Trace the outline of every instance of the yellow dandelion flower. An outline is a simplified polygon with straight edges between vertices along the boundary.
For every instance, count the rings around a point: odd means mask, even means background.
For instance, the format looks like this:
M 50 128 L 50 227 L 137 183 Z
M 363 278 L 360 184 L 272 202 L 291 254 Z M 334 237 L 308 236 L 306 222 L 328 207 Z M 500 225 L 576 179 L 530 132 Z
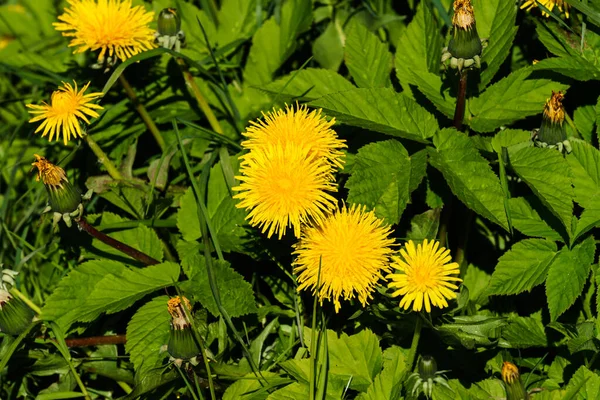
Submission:
M 569 4 L 564 0 L 527 0 L 519 7 L 528 11 L 533 8 L 538 6 L 538 3 L 547 8 L 548 10 L 552 11 L 556 5 L 560 12 L 565 12 L 567 19 L 569 16 Z M 542 11 L 542 15 L 549 18 L 549 14 L 546 11 Z
M 73 88 L 71 84 L 63 82 L 63 86 L 58 88 L 58 90 L 53 92 L 50 104 L 43 102 L 43 105 L 38 105 L 28 104 L 27 107 L 31 109 L 30 113 L 36 115 L 28 121 L 31 123 L 43 120 L 42 124 L 36 129 L 35 134 L 43 129 L 42 137 L 49 135 L 49 142 L 56 136 L 57 141 L 62 134 L 65 146 L 72 137 L 83 137 L 82 129 L 80 125 L 79 118 L 83 120 L 88 124 L 90 123 L 85 115 L 96 118 L 100 115 L 95 111 L 104 108 L 99 105 L 90 103 L 104 94 L 99 92 L 84 94 L 89 86 L 89 82 L 78 92 L 76 81 Z
M 243 147 L 250 150 L 259 147 L 271 144 L 282 144 L 292 146 L 309 146 L 316 157 L 321 157 L 340 169 L 343 164 L 343 153 L 339 150 L 346 147 L 344 140 L 338 139 L 336 132 L 330 128 L 335 123 L 335 119 L 328 121 L 322 116 L 320 109 L 309 112 L 307 106 L 300 106 L 292 107 L 286 106 L 286 110 L 278 109 L 263 115 L 264 119 L 258 122 L 252 122 L 243 134 L 249 139 L 241 143 Z
M 42 180 L 43 184 L 51 188 L 63 188 L 63 183 L 68 183 L 68 180 L 64 170 L 60 167 L 51 163 L 44 157 L 34 154 L 35 160 L 32 164 L 32 166 L 36 167 L 38 171 L 36 178 L 37 183 Z
M 417 246 L 410 239 L 400 251 L 401 257 L 393 257 L 393 266 L 399 273 L 390 274 L 387 278 L 392 280 L 387 287 L 397 289 L 391 296 L 403 296 L 399 306 L 407 310 L 413 302 L 413 311 L 421 311 L 424 303 L 426 312 L 431 312 L 431 305 L 441 308 L 448 307 L 447 299 L 457 298 L 454 290 L 459 287 L 452 282 L 463 282 L 460 278 L 451 276 L 459 273 L 459 267 L 457 263 L 451 262 L 450 251 L 443 247 L 439 247 L 439 243 L 435 241 L 425 241 Z
M 552 91 L 552 96 L 546 102 L 544 108 L 544 116 L 554 123 L 562 124 L 565 118 L 565 111 L 562 102 L 564 100 L 564 96 L 561 91 L 557 92 Z
M 341 308 L 340 299 L 349 300 L 356 296 L 363 306 L 372 298 L 372 293 L 378 281 L 382 278 L 382 273 L 390 271 L 389 258 L 393 252 L 394 240 L 387 237 L 392 230 L 371 211 L 367 212 L 365 207 L 354 205 L 349 209 L 344 206 L 318 224 L 305 228 L 300 241 L 295 247 L 294 253 L 297 257 L 293 264 L 295 272 L 298 276 L 299 290 L 310 289 L 316 294 L 321 302 L 325 299 L 333 301 L 336 313 Z M 322 287 L 317 289 L 318 281 Z
M 312 220 L 320 221 L 328 211 L 334 207 L 336 201 L 329 193 L 337 190 L 333 182 L 331 167 L 317 158 L 309 155 L 310 151 L 309 147 L 270 145 L 263 148 L 257 148 L 241 157 L 241 176 L 236 177 L 242 183 L 232 189 L 241 192 L 232 197 L 242 200 L 236 206 L 250 211 L 247 217 L 252 225 L 261 227 L 263 233 L 268 231 L 267 236 L 271 237 L 275 232 L 281 238 L 288 227 L 292 227 L 295 235 L 299 237 L 301 225 Z
M 74 53 L 81 53 L 88 50 L 95 51 L 101 49 L 98 59 L 98 63 L 104 63 L 106 52 L 111 59 L 115 55 L 122 61 L 146 50 L 155 48 L 154 37 L 154 31 L 148 25 L 154 18 L 154 12 L 148 12 L 141 6 L 132 7 L 131 0 L 67 0 L 70 8 L 65 8 L 65 13 L 57 17 L 61 22 L 52 23 L 57 31 L 61 31 L 63 36 L 72 38 L 68 47 L 77 47 Z

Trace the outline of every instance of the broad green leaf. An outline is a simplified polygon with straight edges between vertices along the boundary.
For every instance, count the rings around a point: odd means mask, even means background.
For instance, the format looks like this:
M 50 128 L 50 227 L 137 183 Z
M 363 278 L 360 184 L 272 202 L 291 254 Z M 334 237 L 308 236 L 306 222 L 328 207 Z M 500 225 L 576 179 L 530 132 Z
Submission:
M 512 129 L 504 129 L 499 132 L 492 138 L 491 143 L 493 148 L 498 154 L 502 154 L 502 148 L 504 147 L 508 148 L 508 147 L 529 141 L 531 138 L 531 132 L 526 131 L 522 130 Z
M 375 378 L 373 384 L 369 387 L 365 393 L 362 393 L 355 399 L 362 400 L 395 399 L 399 397 L 402 386 L 402 378 L 406 370 L 406 364 L 405 353 L 401 347 L 393 346 L 385 350 L 383 354 L 383 369 Z
M 330 22 L 323 33 L 319 37 L 314 40 L 312 48 L 314 60 L 320 64 L 324 68 L 333 72 L 338 70 L 344 58 L 344 33 L 338 17 Z
M 390 224 L 398 223 L 410 197 L 409 186 L 411 162 L 408 153 L 402 144 L 394 139 L 370 144 L 359 149 L 351 174 L 346 184 L 349 191 L 347 202 L 365 205 L 370 209 L 374 209 L 378 217 L 383 218 Z
M 221 304 L 232 318 L 256 312 L 256 304 L 252 287 L 240 274 L 230 267 L 229 263 L 225 261 L 212 260 L 212 265 L 215 282 L 218 289 Z M 189 277 L 189 282 L 182 285 L 183 290 L 189 297 L 197 300 L 212 314 L 216 316 L 221 315 L 211 290 L 205 258 L 201 246 L 196 243 L 179 242 L 177 248 L 185 274 Z
M 551 319 L 555 320 L 570 307 L 581 294 L 585 283 L 590 272 L 591 266 L 594 260 L 595 250 L 595 239 L 591 236 L 584 241 L 577 245 L 570 251 L 566 246 L 559 252 L 550 266 L 546 282 L 546 292 Z
M 513 245 L 512 248 L 500 257 L 493 273 L 488 290 L 490 294 L 499 295 L 508 295 L 521 293 L 525 291 L 529 291 L 534 287 L 543 283 L 546 277 L 549 268 L 553 260 L 557 253 L 557 247 L 552 241 L 539 239 L 525 239 Z
M 261 89 L 276 95 L 281 93 L 281 96 L 297 98 L 305 100 L 313 100 L 324 96 L 328 94 L 354 89 L 356 88 L 353 84 L 337 73 L 326 69 L 308 68 L 299 71 L 295 71 L 264 86 Z
M 595 80 L 600 80 L 600 70 L 593 64 L 582 57 L 577 55 L 574 55 L 566 57 L 554 57 L 541 60 L 533 66 L 533 70 L 537 71 L 542 70 L 558 73 L 574 79 L 582 81 Z
M 567 35 L 556 23 L 550 22 L 538 22 L 536 28 L 537 37 L 552 54 L 561 57 L 567 57 L 577 54 L 575 49 L 579 48 L 579 42 L 572 40 L 568 43 L 566 39 Z
M 491 317 L 484 315 L 474 315 L 472 316 L 465 316 L 455 317 L 453 322 L 440 325 L 436 329 L 444 341 L 449 344 L 455 346 L 461 346 L 470 349 L 481 346 L 490 346 L 494 345 L 498 337 L 499 328 L 504 327 L 507 323 L 505 318 Z
M 600 223 L 600 152 L 595 148 L 589 144 L 578 140 L 571 140 L 573 151 L 565 157 L 571 168 L 574 188 L 575 200 L 584 209 L 578 222 L 574 240 Z
M 443 385 L 435 385 L 432 395 L 432 400 L 479 400 L 470 394 L 468 390 L 464 387 L 463 387 L 459 381 L 455 379 L 452 379 L 448 381 L 449 388 Z
M 573 398 L 579 400 L 596 399 L 600 398 L 600 375 L 591 371 L 584 366 L 581 366 L 575 373 L 567 386 L 567 390 L 572 388 L 579 387 L 577 391 L 577 396 Z
M 541 113 L 546 100 L 553 91 L 565 90 L 568 86 L 546 79 L 528 79 L 532 69 L 528 67 L 514 72 L 491 86 L 479 96 L 469 101 L 469 109 L 472 115 L 469 124 L 471 128 L 479 132 L 490 132 L 502 126 L 523 118 L 529 116 Z
M 138 379 L 144 376 L 147 371 L 160 367 L 164 359 L 168 356 L 167 352 L 161 350 L 161 346 L 168 344 L 168 339 L 170 327 L 171 317 L 168 311 L 167 303 L 170 298 L 167 296 L 158 296 L 138 309 L 138 310 L 127 325 L 127 341 L 124 349 L 130 354 L 130 360 L 133 364 Z
M 392 64 L 392 55 L 388 50 L 387 45 L 381 42 L 377 36 L 360 23 L 356 22 L 351 24 L 345 42 L 345 63 L 353 79 L 357 86 L 366 88 L 377 87 L 386 87 L 391 86 L 390 75 Z
M 269 18 L 254 34 L 246 65 L 244 71 L 244 77 L 246 85 L 261 86 L 271 81 L 273 75 L 294 51 L 298 43 L 296 37 L 309 28 L 312 22 L 312 6 L 310 0 L 291 0 L 284 3 L 281 9 L 279 25 L 274 17 Z
M 223 0 L 217 16 L 219 23 L 216 36 L 216 40 L 220 47 L 222 47 L 238 39 L 244 39 L 250 37 L 256 25 L 258 19 L 256 13 L 256 0 Z
M 340 337 L 334 330 L 327 330 L 327 341 L 329 360 L 329 374 L 342 378 L 344 381 L 349 382 L 349 388 L 354 390 L 365 391 L 372 384 L 375 377 L 381 370 L 383 363 L 382 353 L 377 336 L 366 328 L 357 334 L 349 336 L 343 332 Z M 304 327 L 304 341 L 310 349 L 311 342 L 311 328 Z
M 491 279 L 491 276 L 486 272 L 471 264 L 468 267 L 463 279 L 463 286 L 467 286 L 469 293 L 469 300 L 478 305 L 485 305 L 488 301 L 489 294 L 487 289 Z
M 407 235 L 407 239 L 419 242 L 425 240 L 425 239 L 434 240 L 437 236 L 440 220 L 441 208 L 436 208 L 414 216 L 411 221 L 411 228 Z
M 141 224 L 134 228 L 114 230 L 108 230 L 103 232 L 114 239 L 124 243 L 160 261 L 163 259 L 163 246 L 155 231 L 148 227 Z M 92 241 L 92 247 L 86 254 L 93 258 L 104 259 L 109 255 L 115 256 L 115 259 L 130 263 L 135 263 L 135 261 L 113 247 L 106 244 L 94 238 Z M 112 213 L 104 212 L 99 219 L 95 219 L 95 225 L 109 225 L 129 221 L 129 220 Z
M 584 138 L 587 143 L 593 143 L 594 130 L 596 123 L 596 105 L 586 105 L 577 108 L 574 113 L 573 119 L 576 126 L 579 134 Z
M 499 345 L 506 348 L 519 348 L 542 347 L 544 348 L 548 346 L 548 340 L 546 336 L 544 325 L 541 318 L 541 312 L 529 317 L 524 317 L 516 315 L 511 315 L 508 319 L 508 325 L 502 328 L 502 339 Z
M 511 213 L 511 218 L 513 226 L 522 233 L 529 236 L 545 238 L 554 241 L 563 241 L 561 235 L 551 228 L 548 224 L 529 203 L 525 197 L 516 197 L 509 199 L 509 205 Z
M 277 374 L 272 372 L 261 371 L 261 380 L 259 380 L 255 374 L 249 374 L 231 384 L 223 394 L 222 400 L 264 400 L 268 398 L 269 394 L 269 388 L 276 387 L 289 382 L 289 379 L 281 377 Z M 267 382 L 267 385 L 266 385 L 262 382 Z
M 417 12 L 411 22 L 401 36 L 396 47 L 395 64 L 397 77 L 404 89 L 410 92 L 410 85 L 415 85 L 419 86 L 415 79 L 418 75 L 429 72 L 438 73 L 440 65 L 440 60 L 441 38 L 439 25 L 435 16 L 430 2 L 420 2 L 417 8 Z
M 436 150 L 430 150 L 430 163 L 442 173 L 453 193 L 467 206 L 484 217 L 508 230 L 508 224 L 503 202 L 504 195 L 498 178 L 491 169 L 488 163 L 475 148 L 469 137 L 453 129 L 446 129 L 436 134 L 434 141 Z
M 330 94 L 310 103 L 312 107 L 322 108 L 329 115 L 335 117 L 342 123 L 412 140 L 424 142 L 438 130 L 438 125 L 436 119 L 416 102 L 405 95 L 397 93 L 391 89 L 386 88 L 372 89 L 360 88 L 343 92 Z
M 482 56 L 482 67 L 481 78 L 478 89 L 482 90 L 489 84 L 510 52 L 515 37 L 518 29 L 515 25 L 517 13 L 517 7 L 513 2 L 500 0 L 475 0 L 473 5 L 477 22 L 477 29 L 481 38 L 489 38 L 488 45 L 483 51 Z M 492 17 L 491 27 L 488 31 L 489 18 Z M 485 20 L 480 18 L 481 14 L 485 15 Z
M 423 72 L 413 76 L 419 91 L 442 113 L 452 119 L 456 106 L 456 98 L 450 96 L 448 89 L 444 87 L 444 83 L 439 75 L 428 72 Z
M 517 175 L 530 187 L 533 192 L 554 215 L 562 222 L 566 229 L 570 233 L 571 227 L 573 204 L 573 193 L 571 175 L 571 171 L 566 161 L 560 153 L 554 149 L 528 147 L 513 151 L 509 150 L 510 165 Z
M 598 345 L 600 340 L 596 337 L 598 334 L 595 328 L 597 322 L 593 320 L 588 320 L 577 324 L 576 327 L 577 332 L 575 337 L 570 338 L 566 345 L 571 354 L 582 351 L 589 351 L 598 352 L 600 349 Z

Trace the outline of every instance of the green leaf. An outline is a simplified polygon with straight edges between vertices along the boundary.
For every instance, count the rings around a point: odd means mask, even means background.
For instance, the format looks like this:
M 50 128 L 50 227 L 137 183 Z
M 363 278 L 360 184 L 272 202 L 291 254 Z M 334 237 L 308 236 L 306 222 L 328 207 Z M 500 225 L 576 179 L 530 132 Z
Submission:
M 442 173 L 453 193 L 467 206 L 484 217 L 508 230 L 508 224 L 503 201 L 504 195 L 498 178 L 491 169 L 488 163 L 475 148 L 469 137 L 453 129 L 443 129 L 434 138 L 435 150 L 430 150 L 430 163 Z
M 500 0 L 476 0 L 473 3 L 477 24 L 477 29 L 481 38 L 489 38 L 488 45 L 483 51 L 482 56 L 482 67 L 481 78 L 478 89 L 482 90 L 489 84 L 510 52 L 515 37 L 518 29 L 515 25 L 517 13 L 517 7 L 513 2 Z M 491 27 L 489 21 L 492 17 Z M 481 19 L 482 13 L 485 17 Z
M 378 87 L 386 87 L 391 86 L 390 75 L 392 64 L 392 55 L 388 50 L 387 45 L 381 42 L 378 37 L 359 22 L 351 23 L 345 42 L 345 63 L 357 86 L 365 88 Z
M 244 39 L 250 37 L 256 27 L 257 20 L 256 13 L 256 0 L 223 0 L 217 16 L 219 23 L 216 35 L 216 42 L 222 47 L 239 39 Z
M 107 234 L 114 239 L 126 244 L 160 261 L 163 257 L 163 246 L 155 231 L 148 227 L 140 224 L 136 227 L 131 229 L 109 230 L 102 232 Z M 107 254 L 115 256 L 114 259 L 132 264 L 136 263 L 122 252 L 94 238 L 91 247 L 86 254 L 93 258 L 102 259 L 107 258 Z M 129 220 L 112 213 L 104 212 L 99 219 L 95 219 L 95 224 L 109 225 L 129 221 Z
M 586 232 L 600 224 L 600 152 L 595 148 L 589 144 L 578 140 L 571 140 L 572 152 L 566 156 L 567 161 L 571 168 L 575 197 L 575 201 L 584 209 L 578 222 L 574 240 Z
M 390 224 L 398 223 L 407 204 L 410 196 L 409 189 L 410 174 L 406 173 L 411 169 L 411 163 L 408 153 L 401 143 L 395 140 L 381 141 L 364 146 L 358 151 L 352 171 L 346 185 L 349 192 L 347 201 L 352 204 L 362 204 L 375 211 L 378 217 L 383 218 Z
M 263 400 L 268 398 L 269 394 L 269 389 L 289 383 L 290 379 L 279 377 L 279 375 L 273 372 L 261 371 L 261 380 L 257 379 L 256 374 L 249 374 L 231 384 L 223 394 L 222 400 Z M 267 381 L 267 385 L 263 384 Z
M 127 337 L 125 349 L 130 355 L 130 360 L 133 364 L 138 379 L 144 377 L 148 371 L 155 369 L 160 367 L 164 359 L 169 354 L 165 351 L 161 352 L 161 347 L 167 344 L 169 333 L 171 317 L 168 311 L 167 303 L 170 297 L 166 296 L 159 296 L 139 308 L 128 324 L 126 333 Z
M 440 220 L 441 208 L 436 208 L 414 216 L 411 221 L 411 228 L 407 235 L 407 239 L 419 242 L 425 240 L 425 239 L 434 240 L 437 236 Z
M 449 91 L 444 85 L 444 83 L 439 75 L 427 72 L 424 72 L 413 76 L 419 91 L 442 113 L 452 119 L 456 106 L 456 98 L 450 96 Z
M 552 91 L 565 90 L 568 86 L 545 79 L 528 79 L 532 69 L 528 67 L 514 72 L 507 77 L 494 84 L 478 97 L 471 100 L 469 104 L 469 110 L 473 115 L 469 123 L 471 128 L 479 132 L 490 132 L 502 126 L 523 118 L 529 116 L 541 113 L 546 100 Z
M 505 318 L 491 317 L 484 315 L 467 316 L 455 317 L 453 322 L 444 324 L 436 328 L 437 331 L 445 342 L 455 346 L 461 346 L 470 349 L 480 346 L 490 346 L 494 344 L 498 335 L 497 333 L 500 328 L 507 324 Z
M 365 393 L 362 393 L 355 399 L 360 400 L 394 399 L 399 398 L 402 385 L 402 378 L 406 370 L 406 364 L 405 353 L 403 349 L 397 346 L 393 346 L 386 349 L 383 354 L 383 369 L 375 378 L 373 384 L 369 387 Z
M 383 361 L 381 348 L 379 346 L 379 340 L 375 334 L 366 328 L 357 334 L 349 336 L 343 332 L 340 337 L 334 330 L 327 330 L 327 341 L 329 360 L 329 374 L 342 378 L 342 380 L 349 383 L 349 388 L 355 390 L 362 391 L 366 391 L 373 382 L 374 377 L 381 371 Z M 311 342 L 311 328 L 304 327 L 304 341 L 310 349 Z
M 225 261 L 213 260 L 214 279 L 219 290 L 220 300 L 222 305 L 231 317 L 237 317 L 257 312 L 252 286 L 238 273 L 230 267 L 229 263 Z M 210 287 L 205 259 L 200 245 L 196 243 L 188 243 L 179 241 L 177 248 L 185 274 L 189 277 L 189 281 L 181 286 L 187 296 L 200 302 L 213 316 L 219 316 L 219 311 Z
M 557 248 L 553 241 L 537 239 L 525 239 L 513 245 L 512 248 L 500 257 L 493 273 L 488 290 L 490 294 L 499 295 L 508 295 L 521 293 L 525 291 L 529 291 L 534 287 L 543 283 L 546 277 L 549 268 L 553 260 L 557 253 Z
M 571 171 L 566 161 L 560 153 L 554 149 L 528 147 L 513 151 L 509 150 L 510 165 L 515 172 L 531 189 L 542 202 L 563 224 L 568 232 L 571 233 L 571 227 L 573 204 L 573 192 L 571 178 Z
M 245 83 L 249 85 L 260 86 L 271 81 L 274 74 L 294 51 L 298 43 L 296 37 L 309 28 L 312 22 L 312 5 L 310 0 L 289 0 L 282 5 L 279 25 L 276 21 L 275 17 L 271 17 L 257 30 L 253 37 L 252 42 L 244 72 Z
M 575 48 L 579 44 L 572 41 L 570 43 L 565 39 L 567 35 L 566 31 L 564 31 L 556 24 L 552 22 L 546 22 L 544 23 L 538 22 L 536 28 L 537 37 L 552 54 L 561 57 L 568 57 L 576 54 Z
M 491 143 L 493 148 L 498 154 L 502 154 L 502 148 L 504 147 L 508 148 L 508 147 L 529 141 L 531 138 L 531 132 L 526 131 L 522 130 L 512 129 L 504 129 L 499 132 L 492 138 Z
M 574 374 L 566 388 L 570 391 L 570 389 L 580 387 L 576 392 L 577 396 L 571 398 L 581 400 L 600 398 L 600 377 L 598 374 L 591 371 L 583 365 Z
M 314 60 L 319 63 L 322 67 L 334 72 L 338 70 L 344 58 L 343 30 L 338 18 L 330 22 L 323 33 L 319 37 L 314 40 L 312 48 Z
M 469 300 L 478 305 L 484 305 L 488 303 L 489 294 L 487 289 L 491 279 L 491 276 L 486 272 L 471 264 L 468 265 L 466 273 L 463 280 L 463 286 L 468 287 Z
M 439 129 L 435 118 L 413 100 L 403 94 L 396 93 L 394 90 L 386 88 L 372 89 L 360 88 L 343 92 L 330 94 L 310 103 L 312 107 L 322 108 L 329 115 L 335 117 L 341 122 L 349 125 L 361 127 L 370 130 L 421 142 L 425 142 Z
M 586 105 L 577 108 L 574 113 L 573 119 L 579 133 L 588 143 L 592 143 L 593 139 L 594 130 L 596 123 L 596 116 L 597 112 L 596 105 Z
M 594 260 L 595 248 L 595 239 L 591 236 L 584 241 L 577 245 L 570 251 L 566 246 L 559 252 L 552 263 L 548 272 L 548 276 L 546 282 L 546 292 L 551 319 L 554 321 L 572 305 L 582 292 L 585 283 L 590 272 L 591 266 Z
M 525 197 L 517 197 L 509 199 L 509 206 L 511 211 L 512 223 L 514 227 L 522 233 L 529 236 L 545 238 L 554 241 L 562 241 L 562 237 L 554 230 L 547 223 L 530 204 Z
M 533 66 L 533 70 L 538 71 L 549 71 L 561 74 L 574 79 L 582 81 L 596 80 L 600 80 L 600 70 L 594 64 L 582 57 L 577 55 L 573 55 L 568 57 L 554 57 L 541 60 Z
M 324 96 L 328 94 L 354 89 L 356 88 L 353 84 L 343 77 L 335 72 L 326 69 L 309 68 L 293 72 L 268 84 L 261 89 L 273 94 L 281 94 L 283 96 L 297 98 L 304 100 L 313 100 Z
M 548 342 L 545 331 L 544 325 L 541 318 L 541 313 L 538 313 L 530 317 L 524 317 L 516 315 L 511 315 L 508 320 L 508 325 L 502 328 L 502 339 L 499 347 L 512 348 L 548 347 Z
M 58 287 L 48 299 L 42 311 L 42 316 L 44 320 L 54 321 L 65 330 L 76 321 L 87 322 L 92 321 L 104 313 L 114 313 L 133 305 L 136 301 L 157 290 L 171 285 L 179 279 L 179 265 L 169 262 L 149 266 L 143 269 L 127 269 L 123 264 L 112 261 L 102 260 L 83 263 L 61 280 Z

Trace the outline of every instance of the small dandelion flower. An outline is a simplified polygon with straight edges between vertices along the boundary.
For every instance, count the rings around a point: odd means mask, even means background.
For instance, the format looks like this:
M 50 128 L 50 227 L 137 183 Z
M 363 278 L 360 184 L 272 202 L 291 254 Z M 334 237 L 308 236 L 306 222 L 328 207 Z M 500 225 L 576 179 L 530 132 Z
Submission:
M 560 12 L 565 12 L 567 19 L 569 16 L 569 4 L 564 0 L 527 0 L 519 7 L 528 11 L 535 7 L 538 7 L 538 3 L 545 7 L 547 10 L 553 11 L 554 7 L 558 8 Z M 549 14 L 546 11 L 542 10 L 542 15 L 549 18 Z
M 102 65 L 108 52 L 108 61 L 111 62 L 114 55 L 122 61 L 142 52 L 157 47 L 154 43 L 154 32 L 148 25 L 154 18 L 154 13 L 146 11 L 143 6 L 132 7 L 131 0 L 67 0 L 70 8 L 65 8 L 65 13 L 57 17 L 61 22 L 52 23 L 57 31 L 61 31 L 63 36 L 72 38 L 68 47 L 76 47 L 75 53 L 100 50 L 97 61 Z
M 243 134 L 249 139 L 241 143 L 243 147 L 250 150 L 270 144 L 284 144 L 290 146 L 309 146 L 316 157 L 322 157 L 329 163 L 340 169 L 343 165 L 343 153 L 339 150 L 346 147 L 344 140 L 338 139 L 336 132 L 330 128 L 335 123 L 335 119 L 328 121 L 321 115 L 321 109 L 309 112 L 306 106 L 290 107 L 286 105 L 286 110 L 274 110 L 266 114 L 263 113 L 264 120 L 257 122 L 252 122 Z
M 43 120 L 42 124 L 36 129 L 35 134 L 43 129 L 42 137 L 48 135 L 51 142 L 56 134 L 56 141 L 62 135 L 65 146 L 72 137 L 83 137 L 83 133 L 81 128 L 79 118 L 89 124 L 90 122 L 85 115 L 95 118 L 100 116 L 95 110 L 104 109 L 100 106 L 91 102 L 103 95 L 103 93 L 99 92 L 84 94 L 90 84 L 89 81 L 79 92 L 75 81 L 74 88 L 71 84 L 63 82 L 63 86 L 58 88 L 58 90 L 53 92 L 50 104 L 43 102 L 43 105 L 38 105 L 28 104 L 27 107 L 31 109 L 30 113 L 36 115 L 28 121 L 31 123 Z
M 365 207 L 353 205 L 348 209 L 345 205 L 320 223 L 304 229 L 300 242 L 296 244 L 294 253 L 297 257 L 293 264 L 294 272 L 298 276 L 299 290 L 311 289 L 322 303 L 324 299 L 333 301 L 336 313 L 341 308 L 340 299 L 349 300 L 357 297 L 363 306 L 372 298 L 372 293 L 378 281 L 382 278 L 382 274 L 390 271 L 389 258 L 393 252 L 393 239 L 387 238 L 392 230 L 371 211 L 367 212 Z M 317 288 L 319 282 L 321 287 Z
M 553 90 L 551 98 L 547 99 L 544 109 L 544 116 L 554 123 L 563 124 L 565 117 L 565 111 L 562 102 L 564 100 L 564 96 L 562 92 L 554 92 Z
M 553 92 L 551 97 L 546 102 L 544 108 L 541 125 L 539 130 L 533 134 L 533 142 L 537 147 L 550 148 L 556 148 L 561 152 L 565 151 L 571 153 L 571 146 L 567 136 L 566 127 L 564 123 L 565 117 L 565 110 L 563 104 L 564 96 L 562 92 Z
M 280 240 L 288 227 L 293 228 L 294 234 L 299 238 L 301 225 L 312 220 L 320 222 L 328 211 L 335 207 L 336 201 L 330 193 L 338 190 L 333 182 L 331 167 L 310 154 L 309 147 L 293 146 L 269 145 L 262 148 L 257 148 L 241 157 L 241 176 L 235 177 L 242 182 L 232 190 L 241 192 L 232 197 L 242 200 L 235 206 L 249 210 L 247 218 L 252 226 L 258 226 L 270 237 L 275 233 Z
M 180 296 L 169 299 L 167 306 L 171 317 L 171 328 L 169 332 L 169 338 L 167 346 L 167 350 L 170 356 L 180 365 L 184 361 L 193 360 L 201 351 L 194 337 L 190 320 L 192 316 L 192 307 L 190 302 L 186 297 Z M 195 360 L 191 362 L 195 365 Z
M 507 394 L 507 400 L 523 400 L 531 398 L 526 391 L 521 380 L 518 368 L 515 364 L 505 361 L 503 364 L 501 372 L 502 379 L 504 383 Z
M 460 278 L 451 276 L 459 273 L 459 267 L 457 263 L 451 262 L 450 251 L 440 246 L 438 242 L 425 240 L 423 244 L 416 246 L 413 241 L 409 240 L 400 252 L 401 257 L 393 257 L 393 266 L 399 273 L 390 274 L 387 278 L 393 280 L 388 284 L 389 288 L 397 289 L 391 296 L 403 296 L 399 304 L 401 308 L 408 309 L 413 302 L 413 311 L 421 311 L 424 303 L 426 312 L 431 312 L 431 305 L 441 308 L 448 307 L 447 299 L 457 298 L 454 290 L 459 287 L 453 282 L 463 282 Z

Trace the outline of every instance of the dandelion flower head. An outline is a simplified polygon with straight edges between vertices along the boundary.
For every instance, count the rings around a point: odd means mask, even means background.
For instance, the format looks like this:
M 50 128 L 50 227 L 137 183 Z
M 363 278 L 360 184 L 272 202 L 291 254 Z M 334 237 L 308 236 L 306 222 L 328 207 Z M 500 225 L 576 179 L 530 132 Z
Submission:
M 470 0 L 455 0 L 453 6 L 454 12 L 452 22 L 454 26 L 459 27 L 463 29 L 467 29 L 471 27 L 475 22 L 474 11 Z
M 43 184 L 51 188 L 63 188 L 63 182 L 68 182 L 65 172 L 62 168 L 49 162 L 46 158 L 38 155 L 34 153 L 35 160 L 32 164 L 32 166 L 36 167 L 38 171 L 36 182 L 42 180 Z
M 63 82 L 63 86 L 52 93 L 50 105 L 44 102 L 40 105 L 28 104 L 27 107 L 31 109 L 30 113 L 35 115 L 28 121 L 31 123 L 43 120 L 43 121 L 34 133 L 38 133 L 43 128 L 42 138 L 49 133 L 49 142 L 56 136 L 57 141 L 62 134 L 64 144 L 67 144 L 71 137 L 83 137 L 79 119 L 84 120 L 88 125 L 90 122 L 85 115 L 96 118 L 100 115 L 95 111 L 104 108 L 91 102 L 104 95 L 100 92 L 84 94 L 90 83 L 86 84 L 79 92 L 75 81 L 73 86 L 68 83 Z
M 551 98 L 547 99 L 544 109 L 544 116 L 554 123 L 562 124 L 565 118 L 565 111 L 562 103 L 564 96 L 562 92 L 554 92 L 553 90 Z
M 335 123 L 335 119 L 328 121 L 322 116 L 320 109 L 309 112 L 306 106 L 298 106 L 294 107 L 287 106 L 285 111 L 281 109 L 263 114 L 264 120 L 257 122 L 253 121 L 243 134 L 249 139 L 241 143 L 243 147 L 250 150 L 270 144 L 281 144 L 289 146 L 309 146 L 316 157 L 322 157 L 331 164 L 341 169 L 343 163 L 343 154 L 341 149 L 347 147 L 343 140 L 339 139 L 335 131 L 330 128 Z
M 156 47 L 154 40 L 154 31 L 148 25 L 154 18 L 154 12 L 148 12 L 141 6 L 132 7 L 131 0 L 68 0 L 69 7 L 65 9 L 65 13 L 57 17 L 61 21 L 53 24 L 56 30 L 61 31 L 63 36 L 72 38 L 68 47 L 76 47 L 75 53 L 81 53 L 89 50 L 94 51 L 101 49 L 98 58 L 98 62 L 103 63 L 107 54 L 111 59 L 114 55 L 123 61 L 143 51 Z
M 294 272 L 298 276 L 299 290 L 311 289 L 322 303 L 325 299 L 333 301 L 336 313 L 341 308 L 340 299 L 349 300 L 357 297 L 363 306 L 372 298 L 372 292 L 384 273 L 390 270 L 389 258 L 394 252 L 392 248 L 394 241 L 389 236 L 391 229 L 371 211 L 367 212 L 365 207 L 353 205 L 348 209 L 345 205 L 320 223 L 303 229 L 301 240 L 295 247 L 294 253 L 297 257 L 293 264 Z
M 310 153 L 310 148 L 299 146 L 285 146 L 278 144 L 254 149 L 241 157 L 240 176 L 235 177 L 242 182 L 232 190 L 241 192 L 232 197 L 242 200 L 235 206 L 249 210 L 247 218 L 252 226 L 258 226 L 270 237 L 275 233 L 281 239 L 288 227 L 292 227 L 295 235 L 299 238 L 301 225 L 310 221 L 321 221 L 328 211 L 335 207 L 335 200 L 330 193 L 335 192 L 337 188 L 333 182 L 331 167 Z
M 519 7 L 528 11 L 535 7 L 536 7 L 540 4 L 552 12 L 555 6 L 558 8 L 560 12 L 563 12 L 563 7 L 567 18 L 569 17 L 569 4 L 564 0 L 527 0 Z M 549 18 L 549 14 L 546 11 L 542 10 L 542 15 Z
M 392 281 L 387 284 L 389 288 L 397 289 L 391 296 L 403 296 L 399 304 L 401 308 L 407 309 L 412 305 L 413 311 L 421 311 L 424 304 L 426 312 L 431 312 L 431 305 L 441 308 L 448 307 L 447 299 L 457 298 L 454 290 L 458 289 L 456 283 L 463 282 L 460 278 L 452 276 L 459 274 L 459 267 L 457 263 L 451 261 L 450 251 L 440 246 L 438 242 L 425 240 L 422 244 L 416 245 L 410 239 L 400 251 L 400 257 L 393 257 L 392 266 L 398 271 L 386 277 Z

